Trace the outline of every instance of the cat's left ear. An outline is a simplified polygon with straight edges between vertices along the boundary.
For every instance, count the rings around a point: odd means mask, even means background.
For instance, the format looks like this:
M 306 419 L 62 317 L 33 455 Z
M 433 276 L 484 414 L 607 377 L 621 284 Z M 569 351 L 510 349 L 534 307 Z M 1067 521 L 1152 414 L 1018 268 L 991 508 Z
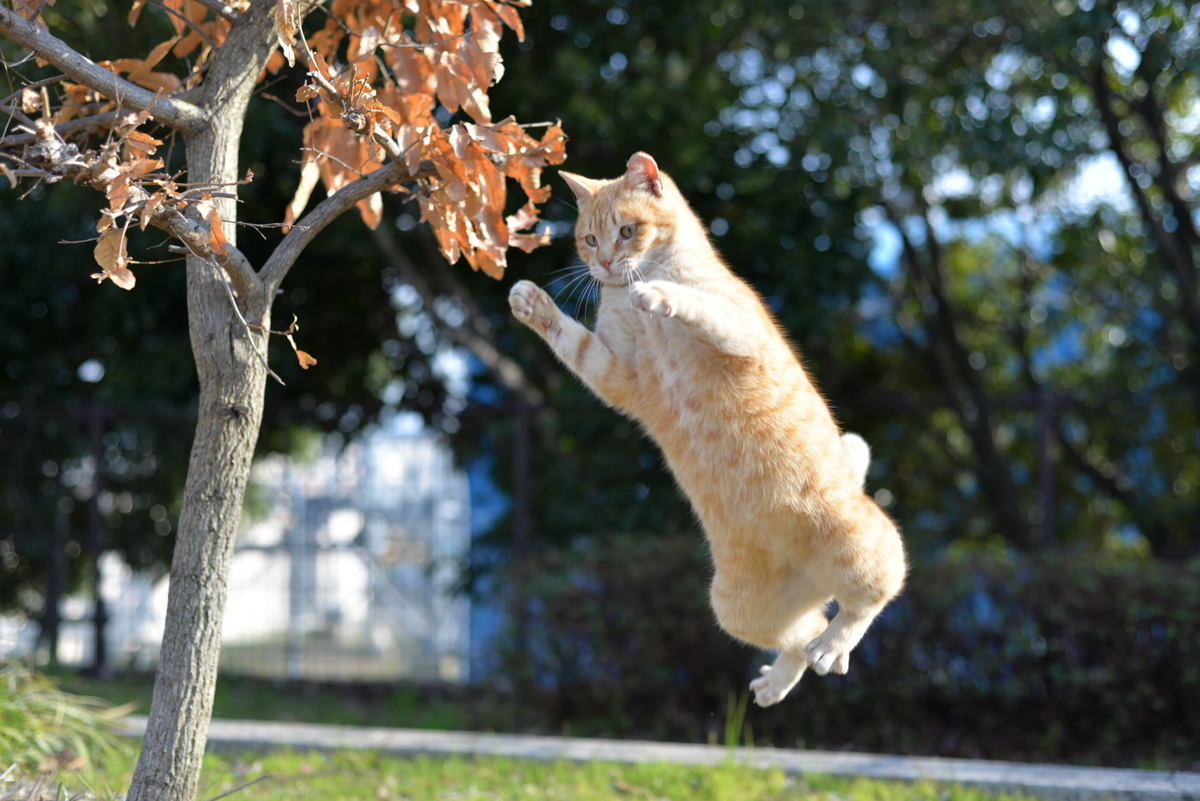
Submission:
M 628 182 L 651 193 L 656 197 L 662 197 L 663 191 L 662 177 L 657 164 L 651 156 L 644 152 L 637 152 L 631 156 L 627 163 L 627 171 L 624 178 Z

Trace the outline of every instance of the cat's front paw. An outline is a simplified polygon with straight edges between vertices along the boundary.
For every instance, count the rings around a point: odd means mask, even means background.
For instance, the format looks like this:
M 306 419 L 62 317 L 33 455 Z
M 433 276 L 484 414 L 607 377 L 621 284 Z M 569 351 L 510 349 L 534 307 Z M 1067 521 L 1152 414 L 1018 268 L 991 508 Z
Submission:
M 674 317 L 678 310 L 677 304 L 673 303 L 667 282 L 657 281 L 645 282 L 639 281 L 633 283 L 629 290 L 632 304 L 635 308 L 653 314 L 665 317 Z
M 559 322 L 559 310 L 547 293 L 530 281 L 523 280 L 516 283 L 510 290 L 509 301 L 513 315 L 520 321 L 545 336 L 554 335 L 561 326 Z

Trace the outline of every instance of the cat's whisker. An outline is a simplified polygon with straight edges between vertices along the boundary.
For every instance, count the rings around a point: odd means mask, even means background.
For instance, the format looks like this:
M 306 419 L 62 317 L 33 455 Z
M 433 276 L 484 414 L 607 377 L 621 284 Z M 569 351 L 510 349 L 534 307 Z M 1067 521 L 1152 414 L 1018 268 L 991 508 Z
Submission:
M 589 272 L 585 269 L 555 277 L 546 283 L 545 288 L 553 294 L 557 294 L 584 276 Z M 552 287 L 558 287 L 558 290 L 552 290 Z
M 571 264 L 551 271 L 546 275 L 551 276 L 555 276 L 565 273 L 569 274 L 588 269 L 588 265 L 582 262 Z
M 557 301 L 565 294 L 567 295 L 566 300 L 562 301 L 564 305 L 568 305 L 571 299 L 581 284 L 586 286 L 586 281 L 591 277 L 588 271 L 574 277 L 555 293 L 554 297 Z
M 576 283 L 568 298 L 568 303 L 573 302 L 577 293 L 581 294 L 580 302 L 586 309 L 586 303 L 593 285 L 597 283 L 597 279 L 589 271 L 580 276 L 582 283 Z
M 598 306 L 600 300 L 602 289 L 601 283 L 592 276 L 589 286 L 591 300 L 594 305 Z

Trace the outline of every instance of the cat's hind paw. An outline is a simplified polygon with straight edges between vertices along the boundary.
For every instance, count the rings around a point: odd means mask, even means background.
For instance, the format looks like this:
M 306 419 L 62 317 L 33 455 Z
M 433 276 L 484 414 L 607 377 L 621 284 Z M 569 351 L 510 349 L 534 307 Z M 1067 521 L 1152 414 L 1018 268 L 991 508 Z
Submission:
M 645 282 L 639 281 L 633 283 L 630 288 L 630 298 L 634 308 L 653 314 L 665 317 L 673 317 L 678 311 L 662 281 Z
M 756 706 L 764 707 L 774 705 L 783 700 L 800 679 L 804 671 L 803 665 L 796 666 L 795 660 L 782 657 L 773 665 L 765 665 L 760 668 L 760 676 L 750 682 L 749 689 L 754 693 Z
M 826 675 L 831 672 L 838 675 L 845 675 L 849 669 L 849 649 L 842 650 L 819 637 L 806 646 L 809 663 L 813 670 L 819 675 Z
M 512 313 L 521 322 L 544 335 L 551 335 L 559 324 L 557 307 L 547 293 L 530 281 L 522 280 L 513 285 L 509 294 L 509 302 Z

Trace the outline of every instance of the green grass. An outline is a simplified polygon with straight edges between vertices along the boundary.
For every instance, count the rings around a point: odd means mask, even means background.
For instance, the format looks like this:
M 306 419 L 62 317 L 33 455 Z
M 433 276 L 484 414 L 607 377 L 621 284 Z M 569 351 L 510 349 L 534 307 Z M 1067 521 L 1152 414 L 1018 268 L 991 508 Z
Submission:
M 473 706 L 464 699 L 418 687 L 402 685 L 386 689 L 377 686 L 368 692 L 351 685 L 311 685 L 277 682 L 261 679 L 220 676 L 218 680 L 212 716 L 220 718 L 310 722 L 446 730 L 472 729 L 477 725 L 506 719 L 502 713 L 491 714 L 477 702 Z M 74 693 L 99 697 L 117 705 L 132 704 L 135 714 L 147 715 L 152 694 L 153 676 L 133 674 L 101 679 L 91 679 L 63 671 L 54 678 L 64 689 Z
M 53 682 L 18 663 L 0 664 L 0 772 L 14 765 L 16 769 L 35 770 L 46 764 L 87 763 L 119 751 L 123 744 L 112 732 L 115 722 L 129 710 L 111 707 L 99 699 L 80 697 L 61 691 Z
M 598 762 L 544 762 L 495 758 L 403 758 L 365 752 L 303 753 L 283 752 L 238 757 L 207 755 L 198 800 L 209 801 L 232 790 L 232 801 L 325 801 L 383 799 L 398 801 L 551 801 L 628 801 L 632 799 L 700 801 L 1016 801 L 1020 796 L 993 795 L 979 790 L 952 786 L 841 779 L 823 776 L 791 777 L 777 770 L 762 770 L 726 764 L 709 768 L 660 764 L 632 765 Z M 61 778 L 66 791 L 90 790 L 99 800 L 113 799 L 125 789 L 132 766 L 132 752 L 108 759 L 101 770 Z

